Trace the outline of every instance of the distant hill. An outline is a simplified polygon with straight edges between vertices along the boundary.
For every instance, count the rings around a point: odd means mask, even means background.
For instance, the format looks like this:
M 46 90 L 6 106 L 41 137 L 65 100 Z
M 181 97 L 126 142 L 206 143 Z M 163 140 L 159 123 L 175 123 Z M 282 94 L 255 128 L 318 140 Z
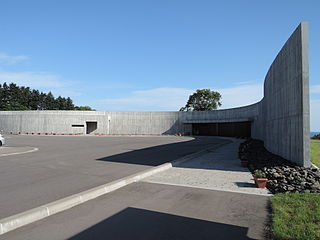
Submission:
M 312 137 L 318 134 L 320 134 L 320 132 L 311 132 L 310 135 L 310 137 Z

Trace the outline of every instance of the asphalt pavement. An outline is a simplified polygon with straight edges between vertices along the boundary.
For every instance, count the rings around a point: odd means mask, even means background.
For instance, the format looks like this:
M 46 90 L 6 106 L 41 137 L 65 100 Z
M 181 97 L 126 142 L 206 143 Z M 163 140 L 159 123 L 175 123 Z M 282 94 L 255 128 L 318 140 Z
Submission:
M 209 239 L 221 240 L 264 239 L 266 222 L 268 222 L 268 197 L 264 196 L 209 190 L 195 188 L 139 182 L 134 183 L 115 191 L 65 211 L 0 236 L 0 239 L 13 240 L 57 240 L 61 239 L 78 240 L 126 239 L 135 240 L 159 239 L 180 240 Z
M 109 137 L 87 136 L 42 136 L 8 135 L 6 147 L 10 147 L 10 153 L 18 152 L 22 149 L 38 149 L 38 151 L 15 155 L 1 156 L 1 151 L 5 150 L 0 148 L 0 218 L 4 218 L 39 206 L 121 178 L 173 160 L 200 150 L 220 143 L 225 140 L 212 137 L 199 137 L 195 138 L 187 137 L 162 136 L 158 137 Z

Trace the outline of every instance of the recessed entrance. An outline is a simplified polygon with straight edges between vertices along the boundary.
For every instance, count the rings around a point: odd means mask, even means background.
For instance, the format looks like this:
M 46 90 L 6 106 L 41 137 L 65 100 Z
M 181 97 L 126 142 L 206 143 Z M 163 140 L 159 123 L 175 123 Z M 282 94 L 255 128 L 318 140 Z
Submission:
M 97 122 L 86 122 L 86 134 L 90 134 L 94 132 L 97 128 Z
M 192 126 L 192 131 L 193 135 L 211 136 L 215 136 L 236 137 L 251 137 L 251 122 L 228 122 L 224 123 L 193 123 Z

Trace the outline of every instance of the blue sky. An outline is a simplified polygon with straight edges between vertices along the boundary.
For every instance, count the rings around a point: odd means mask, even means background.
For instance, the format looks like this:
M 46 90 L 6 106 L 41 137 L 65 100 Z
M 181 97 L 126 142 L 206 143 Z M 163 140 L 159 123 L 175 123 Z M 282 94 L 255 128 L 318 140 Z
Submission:
M 235 0 L 231 1 L 177 0 L 113 1 L 81 0 L 29 1 L 3 0 L 0 4 L 0 82 L 12 82 L 44 91 L 52 91 L 55 95 L 70 96 L 76 105 L 88 105 L 99 110 L 139 110 L 148 111 L 177 110 L 185 104 L 189 96 L 195 89 L 206 88 L 220 91 L 223 97 L 222 108 L 236 107 L 256 102 L 262 98 L 262 85 L 266 72 L 282 46 L 301 21 L 309 21 L 310 86 L 311 94 L 311 130 L 320 131 L 320 44 L 320 13 L 320 0 L 307 1 L 287 0 L 278 1 Z

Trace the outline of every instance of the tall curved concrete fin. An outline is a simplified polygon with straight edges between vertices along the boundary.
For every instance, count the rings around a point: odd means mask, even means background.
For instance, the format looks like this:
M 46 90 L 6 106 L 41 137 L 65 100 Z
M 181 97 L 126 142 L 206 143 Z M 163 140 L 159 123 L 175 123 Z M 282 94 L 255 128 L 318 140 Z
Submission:
M 260 137 L 264 140 L 265 146 L 270 152 L 277 154 L 302 166 L 310 166 L 310 124 L 309 101 L 309 77 L 308 54 L 308 23 L 302 22 L 290 37 L 276 57 L 269 70 L 266 76 L 264 86 L 264 97 L 262 101 L 262 108 L 259 117 L 263 123 L 258 125 L 264 126 L 264 132 Z

